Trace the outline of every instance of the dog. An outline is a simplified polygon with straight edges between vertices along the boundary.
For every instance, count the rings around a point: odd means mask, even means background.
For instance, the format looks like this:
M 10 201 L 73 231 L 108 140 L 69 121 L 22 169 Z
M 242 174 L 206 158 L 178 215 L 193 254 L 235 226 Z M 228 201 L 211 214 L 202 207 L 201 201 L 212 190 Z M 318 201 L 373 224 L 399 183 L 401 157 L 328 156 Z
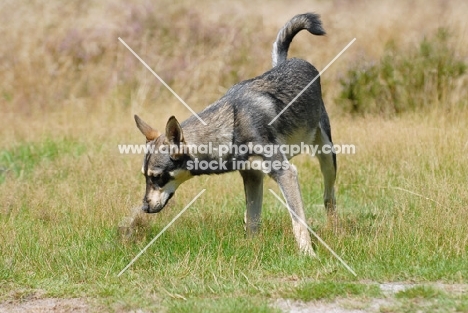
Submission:
M 326 145 L 333 146 L 329 120 L 322 98 L 321 88 L 318 70 L 305 60 L 294 58 L 287 59 L 288 50 L 294 36 L 300 31 L 305 29 L 314 35 L 325 35 L 319 15 L 311 13 L 295 15 L 280 31 L 273 45 L 272 56 L 273 67 L 262 75 L 239 83 L 230 88 L 224 96 L 195 115 L 180 123 L 174 116 L 170 117 L 162 134 L 135 115 L 135 121 L 138 128 L 146 138 L 147 147 L 153 147 L 153 152 L 149 152 L 145 155 L 142 170 L 146 180 L 146 192 L 143 198 L 142 210 L 147 213 L 156 213 L 162 210 L 181 184 L 192 177 L 204 174 L 219 174 L 238 170 L 243 178 L 246 202 L 245 228 L 249 237 L 258 233 L 261 218 L 264 176 L 268 175 L 279 185 L 288 206 L 296 214 L 291 214 L 294 235 L 300 250 L 307 255 L 315 256 L 308 230 L 304 223 L 305 217 L 296 168 L 288 161 L 299 152 L 285 149 L 268 149 L 269 153 L 262 153 L 261 149 L 229 149 L 214 148 L 207 153 L 183 148 L 196 146 L 239 147 L 293 146 L 306 143 L 315 145 L 319 148 L 317 156 L 324 181 L 324 204 L 329 218 L 337 215 L 334 188 L 337 168 L 335 151 L 320 153 L 321 148 Z M 241 162 L 255 164 L 273 164 L 267 172 L 264 167 L 255 167 L 237 166 Z M 314 83 L 306 89 L 304 88 L 316 77 Z M 208 125 L 203 125 L 197 118 L 202 119 Z M 210 166 L 219 162 L 220 167 Z M 280 112 L 295 99 L 287 109 Z M 204 164 L 204 167 L 194 166 Z

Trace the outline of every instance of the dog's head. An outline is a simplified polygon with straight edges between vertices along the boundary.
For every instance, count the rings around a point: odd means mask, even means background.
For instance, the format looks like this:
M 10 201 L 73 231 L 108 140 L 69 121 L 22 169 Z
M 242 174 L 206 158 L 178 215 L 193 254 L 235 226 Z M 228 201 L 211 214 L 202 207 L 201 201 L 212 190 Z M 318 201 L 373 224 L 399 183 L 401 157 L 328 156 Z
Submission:
M 183 146 L 185 144 L 182 129 L 176 118 L 173 116 L 169 118 L 166 127 L 165 134 L 161 134 L 146 123 L 135 114 L 136 125 L 146 138 L 146 142 L 148 150 L 143 162 L 142 171 L 146 180 L 146 192 L 143 198 L 143 203 L 142 210 L 148 213 L 156 213 L 162 210 L 170 199 L 174 194 L 179 185 L 191 177 L 190 172 L 184 168 L 185 161 L 185 156 L 182 152 Z

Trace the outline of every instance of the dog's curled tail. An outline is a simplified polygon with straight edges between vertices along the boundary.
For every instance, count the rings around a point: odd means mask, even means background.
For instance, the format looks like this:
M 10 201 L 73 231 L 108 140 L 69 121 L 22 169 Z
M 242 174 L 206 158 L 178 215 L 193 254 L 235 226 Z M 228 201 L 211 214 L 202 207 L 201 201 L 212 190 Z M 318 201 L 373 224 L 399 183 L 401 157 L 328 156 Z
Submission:
M 272 55 L 272 59 L 273 67 L 283 62 L 287 59 L 287 55 L 290 44 L 297 33 L 303 29 L 307 29 L 311 34 L 318 35 L 324 35 L 325 31 L 322 26 L 319 15 L 312 13 L 307 13 L 294 16 L 279 32 L 277 36 L 276 40 L 273 45 Z

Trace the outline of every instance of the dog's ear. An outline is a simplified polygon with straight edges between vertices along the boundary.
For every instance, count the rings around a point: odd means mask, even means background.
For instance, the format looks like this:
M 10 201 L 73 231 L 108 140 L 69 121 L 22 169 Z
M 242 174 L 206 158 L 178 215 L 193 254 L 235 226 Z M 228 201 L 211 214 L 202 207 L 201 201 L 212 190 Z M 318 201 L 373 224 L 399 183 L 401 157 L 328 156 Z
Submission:
M 171 116 L 168 121 L 166 127 L 166 139 L 168 143 L 168 144 L 175 145 L 179 146 L 182 143 L 184 143 L 184 138 L 182 129 L 179 123 L 175 117 Z
M 147 142 L 151 141 L 155 139 L 160 136 L 160 133 L 156 130 L 154 129 L 141 119 L 138 115 L 134 115 L 134 117 L 136 124 L 138 128 L 146 138 Z
M 182 129 L 179 123 L 175 117 L 171 116 L 168 121 L 166 127 L 166 143 L 173 147 L 178 147 L 174 150 L 171 149 L 170 156 L 172 160 L 177 160 L 183 157 L 184 151 L 184 145 L 185 143 Z

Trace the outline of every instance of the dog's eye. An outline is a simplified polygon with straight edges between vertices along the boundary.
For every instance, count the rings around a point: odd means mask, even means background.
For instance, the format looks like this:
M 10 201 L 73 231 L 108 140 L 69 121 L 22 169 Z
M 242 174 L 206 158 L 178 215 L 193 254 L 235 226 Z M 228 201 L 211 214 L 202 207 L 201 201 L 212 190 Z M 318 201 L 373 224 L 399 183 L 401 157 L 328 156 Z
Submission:
M 163 171 L 163 173 L 152 175 L 147 177 L 147 178 L 151 184 L 161 187 L 165 185 L 170 179 L 170 174 L 168 173 L 164 173 Z
M 150 177 L 151 183 L 156 185 L 160 185 L 161 179 L 161 175 L 155 175 L 157 176 L 152 176 Z

